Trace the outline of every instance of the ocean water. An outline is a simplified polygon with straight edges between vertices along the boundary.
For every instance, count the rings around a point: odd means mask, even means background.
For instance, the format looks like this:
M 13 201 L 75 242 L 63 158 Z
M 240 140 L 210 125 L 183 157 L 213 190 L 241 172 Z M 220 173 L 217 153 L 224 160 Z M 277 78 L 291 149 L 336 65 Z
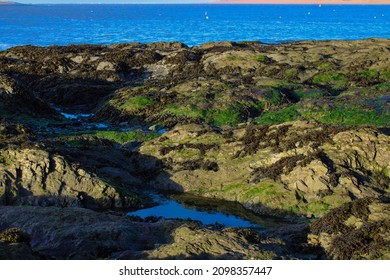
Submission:
M 212 41 L 250 41 L 275 42 L 310 39 L 320 40 L 327 39 L 358 39 L 374 37 L 385 38 L 390 38 L 390 5 L 321 5 L 256 5 L 198 5 L 36 5 L 14 6 L 0 6 L 0 49 L 5 49 L 13 46 L 30 44 L 39 46 L 77 44 L 81 43 L 102 44 L 109 44 L 123 42 L 135 42 L 180 41 L 190 46 Z

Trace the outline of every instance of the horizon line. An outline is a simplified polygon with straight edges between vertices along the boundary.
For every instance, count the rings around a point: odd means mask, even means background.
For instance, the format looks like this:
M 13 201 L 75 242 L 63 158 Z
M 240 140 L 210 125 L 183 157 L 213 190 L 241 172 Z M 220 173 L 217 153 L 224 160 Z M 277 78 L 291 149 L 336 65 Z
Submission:
M 39 5 L 43 4 L 50 5 L 77 4 L 83 4 L 87 5 L 92 4 L 98 4 L 102 5 L 106 4 L 111 5 L 117 5 L 136 4 L 140 5 L 161 4 L 181 4 L 185 5 L 190 4 L 212 4 L 235 5 L 239 4 L 252 5 L 321 5 L 386 5 L 390 5 L 390 0 L 273 0 L 275 1 L 269 0 L 204 0 L 201 2 L 194 0 L 191 2 L 180 2 L 180 0 L 176 3 L 171 1 L 164 3 L 164 0 L 161 2 L 157 0 L 150 0 L 145 3 L 144 1 L 136 0 L 130 3 L 111 3 L 104 0 L 94 0 L 97 2 L 91 2 L 87 3 L 83 2 L 77 2 L 77 0 L 75 2 L 61 3 L 56 2 L 52 3 L 47 3 L 43 2 L 39 3 L 25 3 L 29 0 L 24 0 L 23 3 L 15 1 L 0 0 L 0 4 L 3 3 L 27 5 Z
M 390 5 L 390 2 L 386 3 L 365 3 L 359 2 L 351 3 L 353 2 L 341 3 L 317 3 L 313 2 L 307 3 L 291 3 L 281 2 L 277 3 L 263 2 L 220 2 L 206 2 L 198 3 L 200 2 L 184 3 L 171 3 L 173 2 L 165 3 L 152 2 L 146 3 L 141 3 L 136 2 L 132 3 L 101 3 L 97 2 L 93 3 L 82 3 L 78 2 L 72 3 L 24 3 L 12 2 L 19 5 L 192 5 L 196 4 L 197 5 L 233 5 L 231 6 L 238 5 L 273 5 L 315 5 L 338 6 L 350 6 L 355 5 L 364 6 L 368 5 L 386 6 Z

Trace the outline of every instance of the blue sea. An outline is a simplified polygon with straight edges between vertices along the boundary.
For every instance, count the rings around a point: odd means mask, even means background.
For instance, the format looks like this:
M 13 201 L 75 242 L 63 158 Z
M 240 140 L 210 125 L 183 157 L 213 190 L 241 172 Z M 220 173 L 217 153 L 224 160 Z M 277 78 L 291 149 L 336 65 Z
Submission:
M 320 7 L 316 5 L 224 5 L 196 4 L 194 5 L 42 5 L 0 6 L 0 49 L 5 49 L 13 46 L 31 44 L 40 46 L 78 44 L 82 43 L 95 44 L 108 44 L 126 42 L 180 41 L 190 46 L 212 41 L 260 41 L 269 43 L 296 40 L 313 39 L 317 40 L 332 39 L 358 39 L 374 37 L 383 38 L 390 38 L 390 5 L 324 5 Z

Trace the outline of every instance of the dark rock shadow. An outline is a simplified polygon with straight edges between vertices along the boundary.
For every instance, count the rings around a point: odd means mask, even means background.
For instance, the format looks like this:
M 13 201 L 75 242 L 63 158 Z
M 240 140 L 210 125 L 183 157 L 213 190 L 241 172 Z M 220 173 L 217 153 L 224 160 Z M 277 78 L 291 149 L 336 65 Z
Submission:
M 30 92 L 37 98 L 47 103 L 51 103 L 62 108 L 68 108 L 71 110 L 81 110 L 85 112 L 92 112 L 102 100 L 117 89 L 123 86 L 124 81 L 118 81 L 116 82 L 99 79 L 94 79 L 78 77 L 69 77 L 58 75 L 49 75 L 23 74 L 18 73 L 17 77 L 20 82 L 21 87 L 26 91 Z
M 31 239 L 30 243 L 33 253 L 41 259 L 102 259 L 111 258 L 120 252 L 126 251 L 138 256 L 143 252 L 154 248 L 159 244 L 171 243 L 171 232 L 183 223 L 179 221 L 162 221 L 154 223 L 133 222 L 126 216 L 101 213 L 81 208 L 70 208 L 19 206 L 1 206 L 0 211 L 0 236 L 1 231 L 12 228 L 18 228 L 27 233 Z M 19 254 L 18 259 L 28 259 L 28 255 Z

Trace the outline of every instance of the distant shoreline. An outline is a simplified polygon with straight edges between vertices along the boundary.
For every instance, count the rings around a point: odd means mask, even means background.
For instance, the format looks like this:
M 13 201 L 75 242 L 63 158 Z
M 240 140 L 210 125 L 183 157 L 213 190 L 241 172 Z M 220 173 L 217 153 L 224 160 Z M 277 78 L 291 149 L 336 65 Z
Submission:
M 97 5 L 102 6 L 107 5 L 114 6 L 119 5 L 123 6 L 140 5 L 145 5 L 149 6 L 158 5 L 167 5 L 171 6 L 184 5 L 254 5 L 258 6 L 262 5 L 273 6 L 283 5 L 288 6 L 314 6 L 312 5 L 340 6 L 389 6 L 390 2 L 371 2 L 369 3 L 361 1 L 357 2 L 342 1 L 340 2 L 308 2 L 310 3 L 304 2 L 279 2 L 257 1 L 233 1 L 217 1 L 206 3 L 45 3 L 29 4 L 14 2 L 0 2 L 0 6 L 54 6 L 52 5 L 61 6 L 72 6 L 70 5 L 91 6 Z
M 283 40 L 274 42 L 252 41 L 210 41 L 199 44 L 193 45 L 186 44 L 182 42 L 178 41 L 162 41 L 140 42 L 136 41 L 128 42 L 116 42 L 107 44 L 101 43 L 80 43 L 58 44 L 46 45 L 26 44 L 16 45 L 10 46 L 6 48 L 0 49 L 0 53 L 8 50 L 14 48 L 26 48 L 24 47 L 40 48 L 44 49 L 49 48 L 58 48 L 77 47 L 81 46 L 88 47 L 95 47 L 97 46 L 106 47 L 122 45 L 140 45 L 147 46 L 157 44 L 179 44 L 186 48 L 191 49 L 198 48 L 210 45 L 210 44 L 214 45 L 223 46 L 226 44 L 234 46 L 239 46 L 247 44 L 254 45 L 260 45 L 277 46 L 285 44 L 298 44 L 311 42 L 312 43 L 337 42 L 341 43 L 344 42 L 348 42 L 355 43 L 353 42 L 376 41 L 390 41 L 390 37 L 385 38 L 379 37 L 366 37 L 368 38 L 356 39 L 330 39 L 328 40 L 324 39 L 290 40 Z
M 25 4 L 24 4 L 16 2 L 11 2 L 5 1 L 7 2 L 0 2 L 0 6 L 14 6 L 27 5 Z

